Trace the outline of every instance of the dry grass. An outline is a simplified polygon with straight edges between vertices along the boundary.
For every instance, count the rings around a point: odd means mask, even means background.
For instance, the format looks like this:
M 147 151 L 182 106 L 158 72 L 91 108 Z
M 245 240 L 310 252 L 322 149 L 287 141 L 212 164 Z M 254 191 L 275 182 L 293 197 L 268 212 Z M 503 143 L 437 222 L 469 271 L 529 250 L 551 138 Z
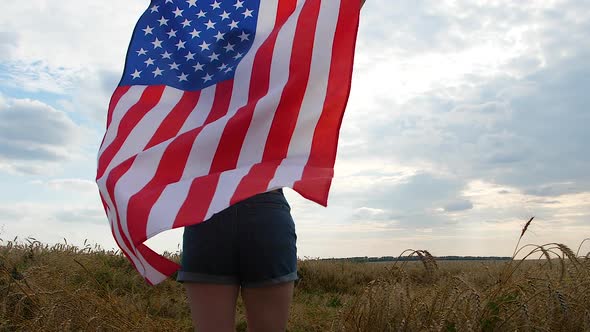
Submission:
M 420 261 L 389 263 L 358 263 L 338 261 L 304 260 L 299 262 L 299 271 L 302 278 L 296 287 L 288 331 L 579 331 L 590 330 L 590 261 L 582 243 L 576 253 L 563 244 L 516 246 L 514 260 L 476 262 L 438 261 L 427 250 L 407 250 L 403 255 L 417 256 Z M 188 308 L 181 284 L 170 279 L 156 287 L 149 287 L 120 253 L 106 251 L 97 246 L 80 248 L 64 244 L 49 247 L 29 238 L 25 243 L 16 240 L 0 243 L 0 331 L 191 331 L 191 323 Z M 239 300 L 236 331 L 246 331 L 243 305 Z M 171 258 L 178 259 L 178 255 L 168 254 Z
M 158 287 L 149 287 L 121 254 L 88 247 L 82 249 L 64 244 L 59 244 L 51 247 L 31 240 L 26 245 L 12 240 L 0 248 L 0 331 L 51 331 L 90 330 L 94 331 L 167 330 L 188 329 L 190 325 L 189 312 L 181 293 L 181 285 L 169 280 Z
M 460 263 L 461 267 L 450 268 L 449 263 L 434 265 L 424 251 L 411 251 L 420 257 L 425 267 L 422 278 L 411 277 L 405 269 L 391 268 L 391 277 L 373 280 L 366 286 L 361 295 L 357 297 L 345 308 L 337 329 L 343 331 L 555 331 L 590 331 L 590 254 L 579 255 L 585 240 L 581 243 L 576 254 L 566 245 L 558 243 L 519 246 L 521 240 L 534 218 L 531 218 L 524 226 L 515 249 L 512 260 L 496 264 L 482 263 L 479 268 L 472 263 Z

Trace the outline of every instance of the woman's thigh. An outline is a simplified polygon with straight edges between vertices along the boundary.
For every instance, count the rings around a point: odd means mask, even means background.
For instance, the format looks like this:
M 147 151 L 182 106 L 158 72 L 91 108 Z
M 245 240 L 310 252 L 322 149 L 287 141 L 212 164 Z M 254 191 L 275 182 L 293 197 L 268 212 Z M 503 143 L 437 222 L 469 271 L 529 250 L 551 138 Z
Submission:
M 235 311 L 237 299 L 239 292 L 239 285 L 233 285 L 213 284 L 185 282 L 185 287 L 191 312 L 192 319 L 195 329 L 201 332 L 217 331 L 222 332 L 235 331 Z
M 289 311 L 293 294 L 294 282 L 287 282 L 269 286 L 242 288 L 241 293 L 245 305 L 249 332 L 285 331 L 289 316 Z

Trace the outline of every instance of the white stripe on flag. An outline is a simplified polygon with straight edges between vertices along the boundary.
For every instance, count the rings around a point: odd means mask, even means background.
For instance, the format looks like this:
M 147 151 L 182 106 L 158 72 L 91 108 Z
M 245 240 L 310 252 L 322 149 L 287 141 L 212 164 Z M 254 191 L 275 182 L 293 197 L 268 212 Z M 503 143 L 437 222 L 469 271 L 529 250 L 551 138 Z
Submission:
M 277 17 L 278 4 L 279 0 L 265 0 L 260 2 L 259 14 L 255 37 L 253 44 L 250 50 L 236 68 L 236 72 L 234 80 L 234 89 L 229 107 L 229 113 L 234 113 L 248 102 L 248 98 L 254 61 L 257 53 L 263 43 L 267 40 L 275 25 Z
M 310 154 L 315 129 L 323 110 L 327 89 L 332 57 L 331 53 L 340 9 L 340 1 L 321 1 L 320 11 L 317 28 L 315 36 L 310 75 L 301 109 L 305 111 L 300 112 L 293 136 L 297 138 L 290 141 L 287 158 L 283 160 L 268 188 L 284 187 L 292 187 L 295 181 L 301 179 L 303 171 Z

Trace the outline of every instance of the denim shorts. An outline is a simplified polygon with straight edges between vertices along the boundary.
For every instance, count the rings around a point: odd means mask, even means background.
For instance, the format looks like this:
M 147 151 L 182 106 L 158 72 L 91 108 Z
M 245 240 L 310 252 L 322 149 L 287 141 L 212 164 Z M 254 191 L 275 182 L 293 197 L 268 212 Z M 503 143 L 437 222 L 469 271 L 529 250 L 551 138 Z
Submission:
M 176 279 L 181 282 L 190 282 L 239 285 L 243 287 L 261 287 L 298 280 L 295 224 L 290 213 L 290 207 L 281 189 L 257 195 L 235 204 L 211 217 L 202 223 L 185 227 L 183 237 L 183 248 L 181 256 L 181 268 Z

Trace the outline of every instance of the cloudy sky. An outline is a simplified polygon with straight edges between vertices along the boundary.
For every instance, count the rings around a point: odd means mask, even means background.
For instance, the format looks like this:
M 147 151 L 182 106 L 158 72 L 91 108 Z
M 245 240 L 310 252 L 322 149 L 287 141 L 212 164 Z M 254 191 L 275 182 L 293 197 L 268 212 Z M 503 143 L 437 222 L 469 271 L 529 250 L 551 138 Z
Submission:
M 590 0 L 368 0 L 362 13 L 352 91 L 341 133 L 335 177 L 327 209 L 304 200 L 291 190 L 286 191 L 297 226 L 300 257 L 393 256 L 408 248 L 429 250 L 436 255 L 511 255 L 523 224 L 532 216 L 537 217 L 524 241 L 530 243 L 562 242 L 576 248 L 590 233 L 590 48 Z M 30 236 L 47 243 L 64 242 L 82 244 L 85 239 L 109 249 L 115 245 L 94 184 L 96 155 L 104 131 L 107 103 L 119 80 L 131 32 L 140 14 L 150 4 L 145 0 L 64 0 L 60 1 L 30 0 L 23 2 L 7 1 L 0 12 L 0 239 Z M 182 234 L 177 229 L 147 241 L 156 251 L 177 250 Z

